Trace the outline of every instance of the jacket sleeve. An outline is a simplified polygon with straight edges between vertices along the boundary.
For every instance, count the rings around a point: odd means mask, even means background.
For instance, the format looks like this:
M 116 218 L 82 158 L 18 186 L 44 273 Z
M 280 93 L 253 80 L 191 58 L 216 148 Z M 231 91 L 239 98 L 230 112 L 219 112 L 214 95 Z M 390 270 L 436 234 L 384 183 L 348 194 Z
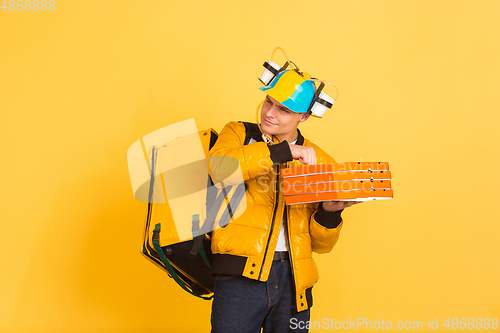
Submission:
M 318 209 L 311 215 L 310 224 L 310 231 L 312 242 L 312 250 L 318 253 L 327 253 L 331 251 L 337 242 L 338 240 L 343 223 L 341 216 L 342 210 L 335 212 L 331 212 L 324 210 L 321 202 Z
M 331 251 L 337 242 L 343 225 L 343 221 L 341 216 L 342 210 L 335 212 L 331 212 L 324 210 L 321 203 L 320 203 L 317 210 L 311 215 L 309 223 L 313 251 L 319 253 L 327 253 Z M 318 157 L 320 157 L 318 163 L 335 163 L 334 159 L 320 148 L 316 146 L 314 146 Z
M 271 148 L 264 142 L 255 142 L 244 146 L 245 134 L 245 128 L 242 123 L 230 122 L 222 129 L 216 142 L 209 153 L 209 165 L 212 178 L 215 183 L 236 184 L 268 173 L 272 171 L 275 164 L 279 164 L 293 159 L 286 141 L 276 145 Z

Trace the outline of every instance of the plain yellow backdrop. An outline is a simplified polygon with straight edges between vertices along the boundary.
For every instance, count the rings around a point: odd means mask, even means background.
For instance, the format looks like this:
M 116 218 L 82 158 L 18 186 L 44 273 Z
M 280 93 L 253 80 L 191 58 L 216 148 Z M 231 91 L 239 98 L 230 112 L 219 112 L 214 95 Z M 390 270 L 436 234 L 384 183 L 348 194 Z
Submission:
M 194 117 L 199 130 L 211 127 L 218 131 L 230 120 L 254 121 L 255 108 L 263 98 L 258 77 L 273 48 L 281 45 L 300 68 L 336 84 L 340 92 L 337 104 L 320 119 L 310 119 L 300 127 L 304 134 L 340 161 L 389 161 L 393 176 L 394 200 L 364 203 L 344 211 L 345 224 L 339 242 L 331 254 L 315 255 L 321 277 L 313 292 L 312 319 L 391 321 L 422 321 L 427 332 L 429 319 L 439 319 L 440 331 L 446 318 L 500 318 L 500 291 L 498 194 L 500 157 L 499 114 L 500 2 L 493 0 L 458 0 L 228 1 L 194 0 L 172 1 L 57 1 L 54 11 L 0 11 L 0 142 L 2 158 L 0 165 L 0 332 L 209 332 L 210 303 L 193 298 L 175 285 L 174 281 L 140 254 L 146 206 L 134 199 L 127 170 L 126 151 L 131 144 L 153 130 Z

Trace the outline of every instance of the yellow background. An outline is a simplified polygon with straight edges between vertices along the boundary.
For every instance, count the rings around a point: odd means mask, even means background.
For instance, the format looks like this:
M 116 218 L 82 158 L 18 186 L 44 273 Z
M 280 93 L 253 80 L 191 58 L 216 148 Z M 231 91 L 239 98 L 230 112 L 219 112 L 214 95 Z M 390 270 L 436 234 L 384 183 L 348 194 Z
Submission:
M 364 203 L 344 211 L 345 225 L 339 242 L 331 254 L 316 256 L 321 278 L 313 292 L 312 320 L 365 318 L 372 321 L 422 320 L 427 331 L 428 321 L 439 319 L 440 328 L 446 318 L 500 318 L 500 291 L 498 194 L 500 157 L 499 116 L 500 2 L 483 0 L 277 1 L 56 1 L 55 12 L 0 11 L 0 143 L 2 156 L 0 208 L 0 332 L 209 332 L 210 303 L 191 297 L 140 254 L 146 206 L 134 199 L 127 170 L 126 151 L 131 144 L 153 130 L 194 117 L 200 130 L 211 127 L 218 131 L 230 120 L 253 121 L 256 106 L 263 98 L 258 77 L 273 48 L 281 45 L 302 69 L 336 84 L 340 92 L 338 103 L 321 119 L 310 119 L 300 127 L 304 134 L 340 161 L 389 161 L 393 173 L 394 201 Z

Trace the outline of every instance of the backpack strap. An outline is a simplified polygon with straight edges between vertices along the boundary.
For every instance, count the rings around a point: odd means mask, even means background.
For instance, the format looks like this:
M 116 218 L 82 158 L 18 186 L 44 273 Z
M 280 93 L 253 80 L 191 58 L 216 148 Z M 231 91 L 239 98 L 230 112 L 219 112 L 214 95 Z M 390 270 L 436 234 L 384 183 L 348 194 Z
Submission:
M 222 189 L 222 190 L 217 197 L 217 190 L 209 176 L 207 187 L 207 217 L 203 225 L 199 231 L 198 236 L 193 239 L 194 241 L 193 246 L 189 254 L 195 257 L 197 252 L 202 249 L 201 244 L 206 233 L 210 232 L 213 228 L 218 210 L 222 204 L 222 200 L 226 197 L 230 190 L 231 186 Z M 246 185 L 242 182 L 235 191 L 218 224 L 222 227 L 228 224 L 240 202 L 246 190 Z M 254 142 L 263 142 L 261 131 L 256 123 L 242 122 L 245 127 L 245 135 L 244 146 Z M 214 134 L 214 132 L 212 132 L 209 149 L 214 145 L 217 139 Z M 199 254 L 203 257 L 202 253 Z M 206 265 L 210 267 L 212 265 Z
M 242 184 L 239 184 L 234 193 L 229 203 L 219 221 L 219 226 L 221 227 L 225 227 L 230 221 L 234 214 L 234 211 L 238 206 L 246 191 L 246 184 L 244 183 L 240 183 Z
M 186 286 L 175 271 L 166 257 L 160 245 L 159 240 L 159 234 L 161 230 L 161 222 L 155 225 L 153 233 L 152 241 L 154 248 L 162 263 L 176 283 L 180 286 L 186 291 L 192 295 L 203 299 L 208 300 L 212 299 L 214 295 L 207 297 L 201 296 L 194 293 L 188 288 Z
M 245 145 L 247 145 L 254 142 L 263 142 L 262 133 L 259 128 L 259 127 L 256 123 L 242 122 L 240 122 L 244 124 L 246 133 L 244 144 Z
M 233 185 L 229 185 L 231 186 L 224 187 L 215 200 L 212 206 L 208 207 L 208 212 L 207 217 L 202 227 L 199 232 L 199 235 L 194 239 L 194 243 L 192 248 L 189 255 L 195 256 L 199 249 L 205 235 L 207 233 L 212 229 L 215 222 L 216 217 L 220 207 L 221 207 L 222 203 L 227 196 Z
M 193 215 L 192 224 L 192 231 L 193 239 L 196 239 L 199 234 L 200 229 L 199 222 L 199 214 L 195 214 Z M 198 251 L 207 267 L 211 268 L 211 265 L 206 254 L 203 246 L 199 246 Z

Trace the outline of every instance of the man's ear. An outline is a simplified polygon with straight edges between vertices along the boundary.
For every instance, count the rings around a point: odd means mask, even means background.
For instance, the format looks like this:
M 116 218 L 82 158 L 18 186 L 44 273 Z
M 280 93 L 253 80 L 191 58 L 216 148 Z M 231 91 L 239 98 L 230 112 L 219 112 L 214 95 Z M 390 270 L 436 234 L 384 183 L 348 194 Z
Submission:
M 310 116 L 310 114 L 308 113 L 303 113 L 301 116 L 300 120 L 298 121 L 302 122 L 306 121 Z

